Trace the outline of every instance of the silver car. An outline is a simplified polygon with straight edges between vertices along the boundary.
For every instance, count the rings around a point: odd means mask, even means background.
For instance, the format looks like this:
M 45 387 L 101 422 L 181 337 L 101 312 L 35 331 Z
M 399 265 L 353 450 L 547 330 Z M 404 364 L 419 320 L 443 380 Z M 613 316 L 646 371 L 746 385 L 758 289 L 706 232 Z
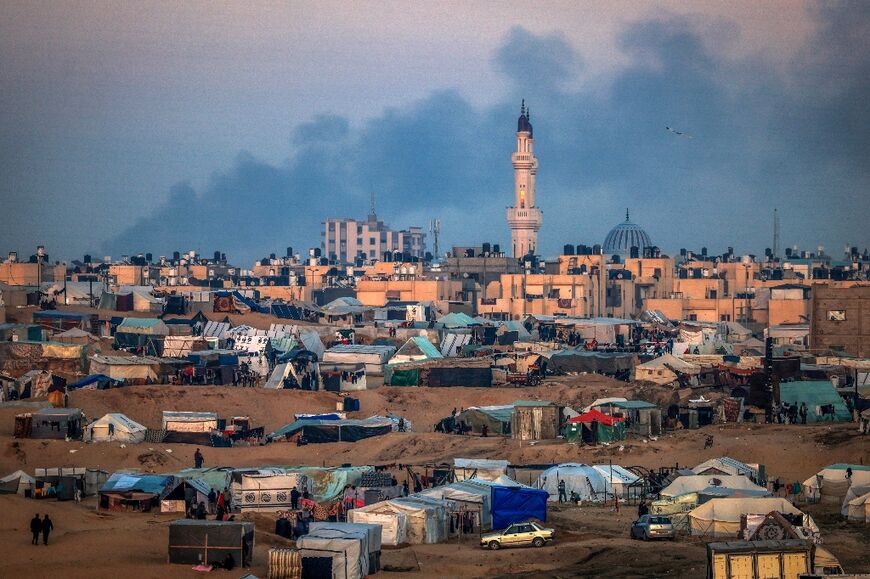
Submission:
M 668 516 L 644 514 L 632 524 L 630 532 L 630 538 L 635 539 L 649 540 L 652 539 L 664 539 L 675 540 L 676 534 L 671 520 Z

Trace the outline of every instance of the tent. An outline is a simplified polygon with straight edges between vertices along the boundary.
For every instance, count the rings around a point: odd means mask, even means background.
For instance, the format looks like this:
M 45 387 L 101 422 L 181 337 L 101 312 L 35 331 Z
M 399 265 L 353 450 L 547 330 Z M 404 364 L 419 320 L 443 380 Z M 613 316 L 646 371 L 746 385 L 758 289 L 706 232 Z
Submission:
M 693 475 L 691 476 L 679 476 L 670 484 L 660 491 L 660 496 L 664 498 L 678 496 L 690 493 L 698 493 L 709 487 L 747 491 L 769 492 L 765 488 L 757 485 L 744 475 Z
M 777 497 L 747 498 L 724 498 L 711 500 L 693 509 L 688 516 L 692 536 L 735 537 L 741 528 L 741 516 L 749 514 L 764 515 L 774 511 L 784 514 L 802 515 L 804 519 L 802 526 L 807 527 L 817 534 L 818 528 L 809 515 L 803 513 L 784 498 Z
M 217 414 L 212 412 L 186 411 L 162 411 L 162 428 L 167 431 L 191 433 L 209 433 L 217 429 Z
M 0 494 L 17 494 L 24 495 L 26 491 L 33 488 L 35 483 L 35 479 L 23 471 L 18 470 L 0 479 Z
M 867 523 L 870 523 L 870 489 L 866 493 L 851 500 L 845 504 L 847 510 L 846 515 L 849 520 Z
M 467 427 L 471 429 L 468 431 L 479 435 L 482 431 L 483 426 L 487 426 L 489 434 L 496 435 L 511 435 L 511 423 L 514 409 L 513 405 L 500 405 L 494 406 L 470 407 L 457 414 L 454 418 L 454 425 L 462 423 Z
M 368 532 L 360 527 L 348 527 L 341 529 L 330 527 L 311 529 L 309 533 L 298 538 L 296 545 L 305 566 L 304 559 L 309 558 L 330 559 L 330 570 L 318 568 L 312 576 L 332 577 L 332 579 L 361 579 L 369 574 Z
M 474 479 L 469 479 L 426 489 L 419 493 L 415 493 L 412 497 L 424 497 L 443 500 L 447 502 L 449 515 L 460 512 L 475 512 L 479 514 L 478 524 L 481 530 L 487 530 L 493 528 L 492 513 L 492 491 L 489 485 Z
M 671 383 L 677 379 L 677 375 L 674 370 L 683 374 L 698 374 L 700 369 L 696 366 L 672 355 L 667 353 L 635 367 L 634 372 L 634 380 L 639 381 L 647 381 L 662 385 Z
M 491 488 L 492 527 L 498 529 L 507 527 L 512 523 L 524 521 L 532 518 L 545 522 L 547 518 L 547 502 L 549 498 L 548 491 L 532 488 L 517 484 L 512 486 L 494 485 Z
M 803 403 L 807 404 L 808 411 L 807 422 L 836 421 L 851 421 L 852 417 L 843 399 L 829 380 L 820 381 L 805 381 L 783 382 L 779 384 L 779 398 L 781 402 L 786 402 L 791 405 L 799 406 Z M 825 407 L 832 409 L 833 413 L 823 414 Z
M 756 468 L 740 461 L 729 457 L 720 457 L 707 460 L 698 465 L 691 470 L 698 475 L 744 475 L 752 479 L 757 479 L 758 472 Z
M 232 553 L 237 565 L 241 567 L 250 565 L 254 549 L 255 526 L 253 522 L 179 519 L 169 523 L 169 563 L 190 565 L 222 563 L 228 553 Z
M 330 363 L 365 363 L 367 375 L 384 375 L 384 366 L 397 349 L 393 346 L 385 345 L 367 345 L 341 344 L 332 347 L 324 352 L 322 361 Z
M 470 316 L 462 312 L 451 312 L 437 319 L 437 323 L 441 325 L 443 328 L 450 329 L 468 328 L 472 326 L 478 326 L 482 324 Z
M 814 501 L 835 502 L 841 505 L 851 485 L 860 486 L 870 486 L 870 466 L 851 464 L 838 463 L 826 467 L 802 483 L 802 490 L 808 500 Z M 847 476 L 847 471 L 850 467 L 852 471 L 851 481 Z
M 116 472 L 110 476 L 99 490 L 99 508 L 109 510 L 133 510 L 141 512 L 146 512 L 152 509 L 159 509 L 163 500 L 170 500 L 185 501 L 185 495 L 182 482 L 173 476 L 149 474 L 143 474 L 132 472 Z
M 640 477 L 634 473 L 619 465 L 611 464 L 607 465 L 592 465 L 592 468 L 598 471 L 613 488 L 613 492 L 616 496 L 628 498 L 628 487 L 640 480 Z
M 163 355 L 167 357 L 184 358 L 188 356 L 195 351 L 209 350 L 208 344 L 204 338 L 200 337 L 174 335 L 164 338 L 163 345 Z
M 454 477 L 458 481 L 473 479 L 492 481 L 496 480 L 500 477 L 505 476 L 509 464 L 507 460 L 482 459 L 454 458 Z
M 95 442 L 104 442 L 117 441 L 127 443 L 140 443 L 144 441 L 147 428 L 124 415 L 119 413 L 109 413 L 90 424 L 86 428 L 86 439 Z
M 375 417 L 361 419 L 324 420 L 313 418 L 302 418 L 282 427 L 266 437 L 268 442 L 286 440 L 300 433 L 310 443 L 349 442 L 356 442 L 363 439 L 388 434 L 396 428 L 396 422 L 387 417 Z
M 548 367 L 555 373 L 559 374 L 576 373 L 597 373 L 613 375 L 620 372 L 632 370 L 636 359 L 634 353 L 585 351 L 581 349 L 555 351 L 551 356 Z
M 583 501 L 602 502 L 613 496 L 613 488 L 600 471 L 589 465 L 572 463 L 566 463 L 553 466 L 542 472 L 534 486 L 548 492 L 550 501 L 555 501 L 559 499 L 558 484 L 560 480 L 565 482 L 566 493 L 569 500 L 573 492 Z
M 51 337 L 53 341 L 68 344 L 88 345 L 93 342 L 99 342 L 99 337 L 92 334 L 79 328 L 72 328 L 63 332 L 55 334 Z
M 389 361 L 390 364 L 398 364 L 410 362 L 424 361 L 443 358 L 441 352 L 425 337 L 419 336 L 415 336 L 408 339 L 406 343 L 398 349 Z
M 315 534 L 319 536 L 323 536 L 323 531 L 343 533 L 348 532 L 357 533 L 361 531 L 366 534 L 366 553 L 368 557 L 368 566 L 369 574 L 373 574 L 380 570 L 380 554 L 382 546 L 382 532 L 381 525 L 344 522 L 311 522 L 309 528 L 311 534 Z
M 581 441 L 590 443 L 609 442 L 625 439 L 626 431 L 624 419 L 608 415 L 594 409 L 568 420 L 565 430 L 566 439 L 571 442 Z
M 405 543 L 414 544 L 429 544 L 442 542 L 448 538 L 448 506 L 446 501 L 415 495 L 414 496 L 393 499 L 351 510 L 349 514 L 352 522 L 359 523 L 382 524 L 384 528 L 383 543 L 394 545 Z

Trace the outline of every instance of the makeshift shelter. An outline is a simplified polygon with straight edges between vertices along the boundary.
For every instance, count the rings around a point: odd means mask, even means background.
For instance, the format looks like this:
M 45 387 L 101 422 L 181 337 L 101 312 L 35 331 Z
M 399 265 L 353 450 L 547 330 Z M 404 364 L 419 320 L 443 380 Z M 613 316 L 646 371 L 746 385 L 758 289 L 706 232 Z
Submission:
M 550 357 L 548 368 L 558 374 L 593 373 L 612 375 L 631 371 L 637 361 L 634 353 L 586 351 L 581 349 L 555 351 Z
M 478 366 L 473 367 L 457 364 L 453 366 L 432 366 L 428 368 L 428 378 L 425 384 L 431 387 L 488 387 L 492 386 L 493 378 L 492 368 L 488 366 L 484 367 Z
M 348 513 L 353 523 L 382 524 L 384 529 L 383 544 L 397 545 L 405 543 L 414 544 L 429 544 L 442 542 L 448 538 L 448 506 L 445 501 L 417 496 L 392 499 L 352 510 Z
M 446 329 L 458 329 L 469 328 L 473 326 L 479 326 L 482 324 L 470 316 L 462 312 L 451 312 L 437 319 L 437 324 Z
M 112 475 L 103 485 L 99 492 L 99 508 L 104 510 L 121 511 L 131 511 L 147 512 L 153 510 L 160 510 L 162 501 L 174 500 L 183 502 L 185 498 L 185 493 L 180 481 L 172 476 L 118 472 Z
M 298 538 L 296 545 L 302 560 L 303 571 L 306 575 L 314 577 L 331 577 L 335 579 L 361 579 L 369 574 L 368 532 L 360 528 L 347 527 L 342 529 L 327 527 L 326 528 L 312 529 L 309 533 Z
M 55 467 L 51 468 L 34 468 L 34 475 L 35 482 L 33 496 L 38 498 L 55 497 L 59 500 L 71 500 L 75 498 L 74 492 L 76 488 L 82 491 L 83 496 L 91 496 L 97 494 L 102 486 L 109 479 L 109 474 L 103 470 L 81 467 Z
M 592 467 L 601 474 L 613 489 L 613 494 L 618 497 L 629 498 L 629 488 L 640 480 L 639 476 L 619 465 L 610 464 L 608 465 L 592 465 Z
M 565 430 L 565 437 L 570 442 L 583 442 L 591 444 L 612 442 L 625 439 L 626 433 L 625 422 L 623 418 L 608 415 L 594 409 L 568 420 Z
M 671 497 L 665 497 L 651 502 L 649 508 L 649 513 L 653 515 L 665 515 L 670 517 L 674 528 L 682 532 L 689 533 L 689 525 L 688 514 L 700 504 L 700 496 L 696 493 L 689 493 Z
M 462 517 L 469 513 L 475 520 L 473 527 L 478 531 L 487 530 L 493 528 L 492 517 L 492 490 L 490 486 L 476 480 L 472 479 L 433 487 L 426 489 L 411 496 L 445 500 L 447 504 L 448 515 L 451 519 L 450 529 L 455 532 L 462 526 Z
M 453 470 L 455 481 L 461 481 L 472 479 L 494 481 L 506 475 L 507 469 L 509 464 L 507 460 L 481 459 L 454 458 Z
M 82 411 L 77 408 L 44 408 L 30 413 L 20 414 L 15 417 L 14 437 L 19 438 L 50 439 L 81 439 L 82 435 L 83 419 Z
M 92 374 L 73 383 L 67 385 L 67 390 L 71 391 L 79 389 L 96 390 L 108 389 L 121 383 L 103 374 Z
M 115 331 L 115 347 L 121 349 L 142 349 L 143 353 L 157 356 L 162 355 L 164 340 L 169 334 L 169 329 L 163 321 L 157 318 L 133 318 L 129 317 L 124 319 Z
M 565 463 L 550 467 L 540 474 L 534 486 L 548 492 L 550 501 L 557 501 L 559 497 L 558 485 L 561 480 L 565 482 L 566 496 L 570 500 L 573 492 L 582 501 L 603 502 L 613 497 L 613 488 L 605 477 L 596 469 L 589 465 L 572 463 Z
M 679 476 L 659 493 L 662 498 L 674 497 L 690 493 L 698 493 L 710 487 L 714 487 L 718 489 L 730 489 L 744 491 L 752 491 L 770 494 L 766 488 L 757 485 L 744 475 L 693 475 L 691 476 Z
M 305 418 L 296 421 L 281 428 L 267 436 L 267 442 L 295 439 L 301 436 L 309 443 L 356 442 L 363 439 L 387 434 L 398 428 L 395 421 L 387 417 L 375 417 L 361 419 L 326 420 Z M 410 430 L 410 423 L 406 426 Z
M 512 438 L 523 440 L 537 440 L 556 439 L 562 431 L 563 419 L 562 407 L 550 401 L 541 401 L 520 400 L 513 402 L 513 411 L 511 425 Z
M 845 515 L 849 520 L 866 523 L 870 523 L 870 487 L 862 487 L 869 490 L 867 492 L 844 503 Z
M 90 357 L 90 373 L 95 374 L 102 374 L 114 380 L 121 380 L 134 383 L 168 383 L 169 377 L 174 376 L 179 368 L 190 365 L 190 362 L 176 359 L 151 356 L 109 356 L 97 354 Z
M 609 401 L 595 408 L 609 415 L 624 418 L 626 427 L 626 433 L 641 436 L 659 435 L 662 431 L 661 420 L 661 411 L 655 404 L 641 400 L 623 400 L 619 401 Z
M 117 413 L 109 413 L 88 425 L 86 429 L 85 439 L 94 442 L 107 442 L 140 443 L 144 441 L 147 429 L 146 427 L 130 419 L 123 414 Z
M 490 435 L 510 435 L 514 409 L 513 405 L 494 406 L 470 407 L 457 414 L 453 419 L 452 429 L 458 429 L 459 424 L 470 433 L 481 434 L 485 425 Z
M 677 380 L 677 372 L 684 374 L 694 375 L 699 374 L 700 368 L 692 364 L 670 354 L 666 353 L 640 365 L 634 367 L 634 380 L 652 382 L 661 385 L 669 384 Z
M 218 429 L 218 418 L 216 413 L 210 412 L 186 411 L 162 411 L 162 429 L 167 432 L 163 442 L 174 442 L 196 444 L 211 444 L 211 434 Z
M 366 367 L 363 363 L 332 364 L 328 363 L 321 363 L 318 368 L 322 389 L 328 391 L 334 392 L 351 391 L 359 391 L 367 389 Z
M 163 356 L 178 358 L 184 358 L 196 351 L 204 351 L 209 349 L 209 345 L 205 339 L 200 337 L 175 335 L 171 335 L 164 338 L 163 345 Z
M 52 340 L 57 342 L 67 344 L 86 345 L 99 342 L 99 337 L 79 328 L 71 328 L 71 329 L 55 334 L 51 337 Z
M 369 345 L 339 344 L 325 351 L 323 355 L 323 362 L 330 363 L 365 363 L 366 374 L 371 375 L 384 376 L 384 367 L 396 351 L 395 346 L 385 345 Z
M 820 381 L 804 381 L 782 382 L 778 385 L 780 402 L 786 402 L 790 405 L 800 406 L 803 402 L 808 408 L 807 422 L 842 421 L 851 421 L 852 417 L 843 399 L 829 380 Z
M 690 530 L 692 536 L 735 537 L 741 528 L 741 517 L 747 515 L 759 515 L 763 516 L 771 512 L 775 511 L 785 515 L 798 515 L 803 519 L 797 526 L 804 526 L 817 533 L 818 529 L 811 517 L 798 509 L 784 498 L 776 497 L 765 497 L 761 498 L 724 498 L 711 500 L 693 509 L 688 516 Z
M 380 561 L 382 542 L 382 530 L 381 525 L 344 522 L 312 522 L 309 527 L 310 534 L 323 537 L 326 532 L 337 533 L 341 535 L 347 533 L 357 533 L 362 532 L 366 534 L 366 539 L 365 544 L 367 548 L 363 554 L 367 554 L 368 573 L 371 575 L 378 572 L 381 566 Z
M 718 457 L 702 462 L 691 470 L 697 475 L 744 475 L 752 480 L 757 480 L 758 474 L 757 468 L 732 458 L 728 457 Z
M 420 336 L 415 336 L 408 339 L 408 341 L 398 349 L 388 362 L 391 364 L 400 364 L 410 362 L 414 362 L 425 361 L 444 358 L 441 353 L 426 337 Z
M 35 478 L 21 470 L 18 470 L 0 479 L 0 494 L 14 494 L 25 495 L 33 490 L 35 483 Z
M 870 486 L 870 466 L 863 465 L 838 463 L 826 467 L 802 483 L 802 490 L 807 499 L 814 502 L 819 501 L 841 504 L 852 485 L 859 486 Z M 847 469 L 851 469 L 852 473 L 851 479 L 847 477 Z
M 473 337 L 470 332 L 445 332 L 441 341 L 439 351 L 445 357 L 457 357 L 461 355 L 464 347 L 471 343 Z
M 179 519 L 170 523 L 169 528 L 168 555 L 170 563 L 190 565 L 222 563 L 230 553 L 238 566 L 249 566 L 254 552 L 255 532 L 254 522 Z
M 549 498 L 549 491 L 531 488 L 524 485 L 517 484 L 513 485 L 491 485 L 492 527 L 496 529 L 505 528 L 514 523 L 534 519 L 544 522 L 547 520 L 547 502 Z

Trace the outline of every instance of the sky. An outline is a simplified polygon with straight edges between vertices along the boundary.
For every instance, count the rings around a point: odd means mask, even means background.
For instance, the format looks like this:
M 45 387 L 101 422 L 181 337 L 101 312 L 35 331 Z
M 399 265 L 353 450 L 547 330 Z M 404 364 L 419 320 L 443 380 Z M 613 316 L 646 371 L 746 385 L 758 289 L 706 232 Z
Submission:
M 779 209 L 782 246 L 823 247 L 837 257 L 847 245 L 870 246 L 870 3 L 777 1 L 526 2 L 135 2 L 7 0 L 0 4 L 0 252 L 28 255 L 41 243 L 54 259 L 196 250 L 207 256 L 218 249 L 243 268 L 268 253 L 319 246 L 321 222 L 329 216 L 365 217 L 374 191 L 379 215 L 396 229 L 441 220 L 441 246 L 510 241 L 504 210 L 513 201 L 512 153 L 521 98 L 530 105 L 538 160 L 537 199 L 545 217 L 538 244 L 544 255 L 556 255 L 564 244 L 599 244 L 630 207 L 632 217 L 667 254 L 685 248 L 760 254 L 772 244 L 772 214 Z M 683 138 L 665 130 L 666 124 L 692 136 Z

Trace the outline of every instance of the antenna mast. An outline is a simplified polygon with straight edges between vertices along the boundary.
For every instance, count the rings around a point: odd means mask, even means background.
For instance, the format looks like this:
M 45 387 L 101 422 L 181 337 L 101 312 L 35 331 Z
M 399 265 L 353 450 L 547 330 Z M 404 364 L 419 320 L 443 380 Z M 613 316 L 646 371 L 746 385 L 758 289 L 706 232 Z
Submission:
M 430 222 L 430 230 L 433 235 L 434 241 L 434 254 L 435 258 L 438 258 L 440 253 L 439 250 L 439 238 L 440 230 L 441 226 L 440 219 L 431 219 Z

